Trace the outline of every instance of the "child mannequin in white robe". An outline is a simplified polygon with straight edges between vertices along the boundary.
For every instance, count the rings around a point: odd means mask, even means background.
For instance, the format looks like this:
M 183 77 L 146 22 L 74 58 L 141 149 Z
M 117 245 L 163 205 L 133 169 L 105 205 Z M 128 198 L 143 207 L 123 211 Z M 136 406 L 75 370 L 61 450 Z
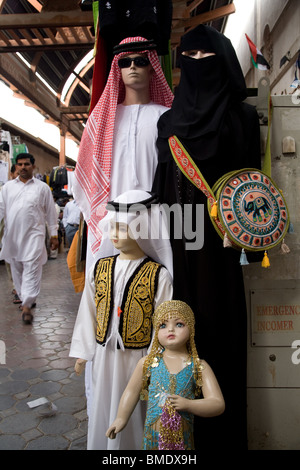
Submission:
M 145 414 L 144 404 L 136 408 L 128 425 L 128 432 L 119 435 L 115 441 L 106 438 L 105 433 L 109 425 L 116 414 L 121 396 L 139 360 L 146 355 L 149 344 L 141 348 L 136 347 L 130 348 L 124 346 L 124 338 L 120 326 L 120 309 L 126 287 L 145 259 L 149 256 L 156 263 L 165 264 L 159 268 L 157 287 L 152 306 L 153 311 L 161 303 L 172 298 L 172 269 L 170 264 L 171 254 L 169 240 L 165 238 L 149 239 L 134 238 L 130 228 L 138 218 L 139 222 L 147 222 L 151 217 L 152 231 L 154 222 L 158 223 L 162 221 L 158 204 L 153 204 L 150 210 L 146 208 L 140 212 L 142 219 L 137 214 L 109 211 L 101 226 L 104 236 L 108 236 L 107 225 L 111 226 L 109 234 L 112 244 L 121 253 L 116 257 L 113 274 L 113 308 L 104 340 L 102 344 L 96 341 L 97 329 L 97 310 L 95 300 L 96 291 L 94 266 L 90 269 L 81 301 L 74 329 L 70 352 L 70 356 L 78 358 L 75 365 L 75 370 L 78 375 L 82 372 L 87 361 L 91 361 L 92 371 L 92 395 L 89 401 L 88 450 L 137 450 L 141 449 Z M 144 191 L 128 191 L 115 200 L 114 203 L 127 204 L 134 204 L 141 201 L 151 201 L 150 194 Z

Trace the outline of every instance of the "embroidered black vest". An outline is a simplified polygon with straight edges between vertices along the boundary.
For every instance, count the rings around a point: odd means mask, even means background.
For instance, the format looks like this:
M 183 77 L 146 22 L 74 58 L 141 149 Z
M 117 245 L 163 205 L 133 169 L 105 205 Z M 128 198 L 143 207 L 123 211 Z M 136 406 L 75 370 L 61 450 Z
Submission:
M 149 346 L 151 340 L 153 305 L 156 292 L 159 273 L 161 265 L 146 257 L 137 268 L 131 277 L 128 281 L 123 295 L 121 307 L 119 330 L 125 348 L 129 348 L 140 349 Z M 108 328 L 114 306 L 113 300 L 114 271 L 116 260 L 118 255 L 98 260 L 95 266 L 94 276 L 95 280 L 95 293 L 96 315 L 97 326 L 96 333 L 96 341 L 100 344 L 104 344 L 106 340 Z

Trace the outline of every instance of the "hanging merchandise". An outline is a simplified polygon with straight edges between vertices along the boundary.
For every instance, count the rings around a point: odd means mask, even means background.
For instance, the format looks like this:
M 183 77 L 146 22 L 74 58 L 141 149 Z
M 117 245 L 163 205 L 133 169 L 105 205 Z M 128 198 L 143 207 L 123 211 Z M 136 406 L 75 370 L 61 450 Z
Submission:
M 28 153 L 28 149 L 25 143 L 22 143 L 18 144 L 13 144 L 13 158 L 14 158 L 20 153 Z
M 13 152 L 13 156 L 12 163 L 15 164 L 15 160 L 16 156 L 20 153 L 28 153 L 28 149 L 26 144 L 21 142 L 20 137 L 18 136 L 14 136 L 13 138 L 12 136 Z
M 0 151 L 0 187 L 4 185 L 8 180 L 9 178 L 10 167 L 8 162 L 2 160 L 2 151 Z
M 74 171 L 75 167 L 66 165 L 62 165 L 53 168 L 50 174 L 49 184 L 53 192 L 53 196 L 57 198 L 68 197 L 69 193 L 68 187 L 71 181 L 71 178 L 69 173 Z
M 298 52 L 298 56 L 296 60 L 295 67 L 295 72 L 294 79 L 290 87 L 294 88 L 298 88 L 299 85 L 300 87 L 300 79 L 298 79 L 297 73 L 298 69 L 300 72 L 300 49 Z
M 74 173 L 75 167 L 70 167 L 68 166 L 66 167 L 67 171 L 67 178 L 68 182 L 65 188 L 68 194 L 72 196 L 73 194 L 74 175 Z
M 11 138 L 9 131 L 5 131 L 0 128 L 0 187 L 6 183 L 10 179 L 11 159 L 10 152 L 12 151 Z
M 13 156 L 13 149 L 12 140 L 10 132 L 2 129 L 0 129 L 0 149 L 9 153 L 9 156 L 12 162 Z
M 270 267 L 267 251 L 281 243 L 283 247 L 283 253 L 288 253 L 289 249 L 283 241 L 289 227 L 289 212 L 283 195 L 270 176 L 271 163 L 270 144 L 270 117 L 271 104 L 269 110 L 269 121 L 267 147 L 264 162 L 264 171 L 250 168 L 246 168 L 230 172 L 222 176 L 211 188 L 190 156 L 177 137 L 173 136 L 169 138 L 169 145 L 174 159 L 180 169 L 191 182 L 206 195 L 211 220 L 216 230 L 222 239 L 224 247 L 230 246 L 241 250 L 240 264 L 244 265 L 248 263 L 246 256 L 246 251 L 258 252 L 265 251 L 261 266 Z
M 142 36 L 156 43 L 158 55 L 165 55 L 169 53 L 169 41 L 171 33 L 172 15 L 172 0 L 143 0 L 143 2 L 136 0 L 110 0 L 106 2 L 99 2 L 99 29 L 102 37 L 112 42 L 113 47 L 127 37 L 138 36 Z
M 107 53 L 106 41 L 99 34 L 99 1 L 94 1 L 91 8 L 93 11 L 94 28 L 95 34 L 94 57 L 94 63 L 92 84 L 91 98 L 89 108 L 89 114 L 92 112 L 100 97 L 105 87 L 105 86 L 109 71 Z
M 35 174 L 34 175 L 35 178 L 41 180 L 39 181 L 44 181 L 44 176 L 40 173 L 39 172 Z

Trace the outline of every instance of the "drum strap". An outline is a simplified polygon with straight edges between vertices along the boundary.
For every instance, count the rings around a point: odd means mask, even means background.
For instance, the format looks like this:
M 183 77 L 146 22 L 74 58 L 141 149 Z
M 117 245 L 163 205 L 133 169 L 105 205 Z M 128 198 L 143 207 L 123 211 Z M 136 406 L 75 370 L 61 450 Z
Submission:
M 190 182 L 203 192 L 207 198 L 212 208 L 211 215 L 214 219 L 216 224 L 223 235 L 225 235 L 225 231 L 222 225 L 217 217 L 217 202 L 214 194 L 212 190 L 206 181 L 198 167 L 182 144 L 176 136 L 171 136 L 168 140 L 171 152 L 174 159 L 177 165 Z

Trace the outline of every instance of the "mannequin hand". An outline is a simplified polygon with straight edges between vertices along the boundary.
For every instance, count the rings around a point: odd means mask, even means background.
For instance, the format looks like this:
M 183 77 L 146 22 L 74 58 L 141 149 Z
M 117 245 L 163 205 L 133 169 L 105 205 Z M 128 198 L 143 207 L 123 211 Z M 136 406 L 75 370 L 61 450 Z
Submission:
M 116 418 L 116 419 L 108 429 L 106 432 L 106 437 L 111 438 L 109 439 L 114 439 L 116 438 L 116 434 L 120 432 L 126 425 L 126 423 L 123 419 L 119 418 Z
M 175 409 L 177 411 L 188 411 L 189 407 L 190 400 L 181 396 L 175 395 L 169 395 L 168 398 Z
M 77 359 L 75 365 L 74 369 L 77 375 L 80 376 L 83 371 L 84 371 L 85 367 L 85 365 L 87 361 L 83 359 Z

